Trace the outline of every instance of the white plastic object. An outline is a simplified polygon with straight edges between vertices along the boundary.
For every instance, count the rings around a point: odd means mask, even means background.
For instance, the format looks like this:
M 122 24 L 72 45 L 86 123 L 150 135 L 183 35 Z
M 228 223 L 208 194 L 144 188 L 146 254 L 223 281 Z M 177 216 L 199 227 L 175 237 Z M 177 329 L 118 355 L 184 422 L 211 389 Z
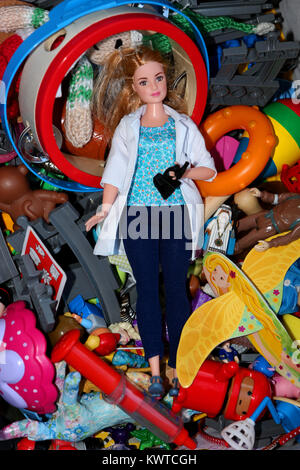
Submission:
M 229 425 L 221 431 L 222 438 L 233 448 L 236 450 L 252 450 L 254 446 L 255 438 L 255 422 L 251 418 L 247 418 L 242 421 L 234 422 Z

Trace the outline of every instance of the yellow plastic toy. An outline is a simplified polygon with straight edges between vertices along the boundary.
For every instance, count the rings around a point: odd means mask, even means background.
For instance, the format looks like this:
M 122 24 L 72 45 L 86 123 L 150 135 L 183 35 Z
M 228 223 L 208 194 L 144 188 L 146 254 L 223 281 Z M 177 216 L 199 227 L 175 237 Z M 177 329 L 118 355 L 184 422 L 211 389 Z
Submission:
M 276 370 L 280 374 L 300 388 L 300 365 L 295 363 L 295 342 L 276 315 L 279 308 L 285 274 L 291 265 L 299 258 L 300 246 L 300 238 L 288 245 L 270 249 L 262 253 L 252 249 L 245 259 L 242 270 L 224 255 L 212 252 L 208 252 L 204 259 L 204 271 L 209 282 L 217 297 L 199 307 L 191 316 L 183 328 L 177 354 L 177 371 L 180 383 L 184 387 L 190 387 L 202 363 L 216 346 L 228 339 L 247 335 L 254 346 Z M 272 308 L 266 297 L 275 292 L 278 303 L 278 309 Z M 276 301 L 271 304 L 276 306 Z

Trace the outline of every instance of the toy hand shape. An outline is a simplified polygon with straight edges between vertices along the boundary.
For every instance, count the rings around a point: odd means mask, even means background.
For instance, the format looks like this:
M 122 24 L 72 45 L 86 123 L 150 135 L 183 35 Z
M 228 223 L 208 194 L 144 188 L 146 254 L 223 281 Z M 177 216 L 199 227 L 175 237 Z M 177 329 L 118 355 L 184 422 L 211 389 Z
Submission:
M 164 199 L 168 199 L 170 196 L 181 184 L 179 180 L 183 175 L 189 163 L 185 161 L 185 163 L 182 167 L 178 164 L 167 168 L 163 174 L 159 173 L 153 177 L 153 181 L 155 186 L 158 190 Z
M 258 198 L 261 196 L 261 191 L 257 188 L 251 188 L 249 192 L 254 196 Z
M 91 228 L 104 220 L 108 214 L 110 209 L 111 209 L 111 204 L 102 204 L 101 209 L 100 211 L 99 211 L 93 216 L 85 222 L 86 231 L 89 231 Z
M 256 244 L 254 248 L 255 248 L 256 251 L 263 252 L 269 249 L 270 247 L 269 243 L 267 241 L 263 240 L 259 240 L 258 244 Z
M 134 421 L 118 407 L 110 404 L 100 398 L 100 393 L 94 392 L 84 394 L 78 399 L 79 387 L 81 376 L 78 372 L 71 372 L 64 378 L 65 363 L 59 363 L 56 385 L 61 389 L 61 393 L 59 401 L 57 405 L 57 409 L 50 417 L 48 421 L 44 422 L 27 419 L 15 422 L 7 426 L 0 431 L 0 440 L 5 440 L 14 438 L 25 437 L 35 441 L 39 441 L 53 439 L 59 439 L 67 441 L 75 442 L 83 440 L 93 435 L 106 427 Z

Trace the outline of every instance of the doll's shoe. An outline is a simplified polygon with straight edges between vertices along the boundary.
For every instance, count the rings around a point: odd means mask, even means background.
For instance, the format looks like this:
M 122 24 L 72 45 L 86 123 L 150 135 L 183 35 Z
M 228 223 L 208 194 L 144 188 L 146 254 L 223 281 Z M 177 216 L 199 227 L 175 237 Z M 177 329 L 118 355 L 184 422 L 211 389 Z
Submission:
M 148 389 L 148 392 L 155 398 L 160 398 L 163 396 L 164 392 L 164 388 L 162 384 L 162 378 L 159 376 L 152 376 L 150 379 L 151 384 Z
M 179 392 L 179 383 L 178 378 L 173 378 L 172 382 L 173 386 L 172 387 L 169 391 L 169 395 L 172 397 L 177 397 Z

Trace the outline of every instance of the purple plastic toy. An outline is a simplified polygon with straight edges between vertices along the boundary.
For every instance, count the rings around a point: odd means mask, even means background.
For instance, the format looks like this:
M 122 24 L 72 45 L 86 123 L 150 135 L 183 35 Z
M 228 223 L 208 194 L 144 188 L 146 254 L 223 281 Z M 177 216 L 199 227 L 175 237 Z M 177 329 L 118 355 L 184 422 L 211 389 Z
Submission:
M 199 307 L 206 302 L 212 299 L 212 297 L 204 292 L 202 289 L 198 289 L 191 303 L 192 312 L 193 312 Z

